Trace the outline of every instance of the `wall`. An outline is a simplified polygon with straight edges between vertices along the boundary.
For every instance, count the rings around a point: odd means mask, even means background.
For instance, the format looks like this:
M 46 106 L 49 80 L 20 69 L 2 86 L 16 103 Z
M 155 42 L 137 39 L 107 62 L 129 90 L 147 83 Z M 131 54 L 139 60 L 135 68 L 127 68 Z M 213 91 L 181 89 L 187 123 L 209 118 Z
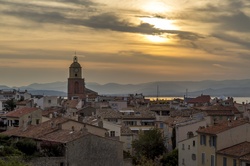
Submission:
M 197 136 L 196 136 L 189 139 L 184 140 L 178 143 L 178 165 L 181 166 L 185 165 L 188 166 L 197 166 L 197 147 L 198 141 Z M 191 157 L 193 156 L 191 155 L 195 155 L 195 159 Z M 193 141 L 195 141 L 194 147 L 193 145 Z M 184 163 L 186 164 L 183 164 L 183 160 L 184 158 Z
M 229 130 L 222 132 L 216 135 L 218 136 L 217 143 L 217 150 L 220 150 L 237 144 L 241 143 L 245 141 L 250 141 L 250 134 L 249 127 L 250 127 L 249 123 L 248 123 L 232 128 Z
M 66 159 L 63 157 L 40 157 L 38 158 L 32 158 L 32 159 L 29 163 L 28 165 L 31 166 L 60 166 L 60 163 L 64 163 L 65 166 L 66 166 Z
M 116 136 L 120 137 L 121 135 L 121 131 L 120 133 L 121 127 L 121 125 L 117 125 L 110 122 L 108 122 L 104 120 L 103 123 L 103 128 L 104 128 L 108 129 L 109 135 L 110 136 L 111 136 L 110 133 L 110 131 L 115 131 L 115 136 Z
M 109 139 L 93 135 L 88 135 L 69 143 L 67 143 L 67 149 L 66 149 L 68 164 L 71 166 L 122 166 L 123 164 L 123 155 L 122 142 Z
M 204 120 L 200 121 L 195 121 L 197 122 L 193 121 L 194 122 L 190 121 L 179 124 L 176 124 L 176 143 L 180 142 L 178 141 L 183 141 L 183 140 L 187 139 L 187 133 L 190 131 L 194 133 L 194 135 L 197 135 L 196 131 L 197 131 L 200 126 L 206 126 L 207 124 L 208 123 Z

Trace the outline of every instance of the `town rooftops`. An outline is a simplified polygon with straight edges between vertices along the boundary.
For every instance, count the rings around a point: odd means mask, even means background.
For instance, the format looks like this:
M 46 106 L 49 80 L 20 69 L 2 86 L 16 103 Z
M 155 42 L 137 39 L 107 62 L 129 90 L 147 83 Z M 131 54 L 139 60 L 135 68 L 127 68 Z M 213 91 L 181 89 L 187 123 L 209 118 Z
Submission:
M 26 114 L 28 114 L 34 111 L 39 110 L 39 108 L 35 108 L 23 107 L 25 108 L 21 108 L 11 111 L 4 115 L 6 117 L 12 117 L 19 118 L 25 115 Z
M 229 156 L 232 156 L 238 158 L 242 157 L 244 160 L 244 156 L 246 158 L 248 156 L 250 156 L 250 142 L 245 142 L 238 144 L 218 151 L 216 152 L 219 154 L 225 155 Z
M 196 131 L 199 133 L 210 134 L 215 135 L 222 132 L 226 131 L 235 127 L 243 125 L 250 122 L 246 121 L 247 120 L 229 120 L 231 121 L 227 121 L 220 123 L 213 125 L 215 126 L 205 127 L 201 127 Z
M 64 107 L 71 108 L 76 108 L 76 107 L 79 103 L 79 101 L 77 100 L 67 100 L 63 103 Z
M 240 113 L 238 109 L 234 106 L 224 106 L 220 104 L 217 104 L 210 106 L 196 107 L 196 109 L 199 109 L 207 112 L 211 110 L 222 111 L 231 111 L 235 114 L 239 114 Z
M 203 95 L 199 96 L 188 101 L 188 103 L 206 103 L 210 102 L 211 98 L 210 95 Z

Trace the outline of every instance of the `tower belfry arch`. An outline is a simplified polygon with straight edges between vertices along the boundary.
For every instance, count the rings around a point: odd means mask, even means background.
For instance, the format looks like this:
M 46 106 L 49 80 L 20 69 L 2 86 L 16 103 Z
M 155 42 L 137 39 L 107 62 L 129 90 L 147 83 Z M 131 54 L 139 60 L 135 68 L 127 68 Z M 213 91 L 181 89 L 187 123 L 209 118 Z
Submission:
M 82 68 L 80 64 L 78 62 L 78 58 L 75 52 L 75 56 L 73 57 L 73 61 L 69 68 L 68 88 L 68 99 L 80 99 L 85 100 L 86 98 L 85 81 L 83 77 L 82 76 Z

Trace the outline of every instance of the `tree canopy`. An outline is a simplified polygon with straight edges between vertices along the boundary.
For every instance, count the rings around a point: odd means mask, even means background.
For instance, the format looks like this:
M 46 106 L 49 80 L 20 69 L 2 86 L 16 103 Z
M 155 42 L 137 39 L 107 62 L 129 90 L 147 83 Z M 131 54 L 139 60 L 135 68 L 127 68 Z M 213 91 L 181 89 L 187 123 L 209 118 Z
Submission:
M 166 149 L 164 145 L 164 138 L 162 135 L 161 131 L 159 129 L 153 128 L 155 129 L 152 129 L 143 133 L 140 133 L 138 139 L 133 141 L 132 144 L 132 146 L 136 153 L 136 156 L 140 158 L 140 157 L 144 156 L 148 159 L 152 159 L 153 160 L 157 157 L 161 155 L 166 152 Z

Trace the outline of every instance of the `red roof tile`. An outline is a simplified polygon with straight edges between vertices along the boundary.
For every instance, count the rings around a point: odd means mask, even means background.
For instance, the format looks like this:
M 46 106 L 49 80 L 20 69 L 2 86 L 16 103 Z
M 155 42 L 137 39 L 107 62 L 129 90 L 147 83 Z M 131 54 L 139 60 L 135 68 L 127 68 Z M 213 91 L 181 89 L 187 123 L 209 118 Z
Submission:
M 212 134 L 217 134 L 225 131 L 235 127 L 240 126 L 244 124 L 248 123 L 248 121 L 240 120 L 233 120 L 230 122 L 226 121 L 221 123 L 216 124 L 216 125 L 204 128 L 200 128 L 196 131 L 199 133 Z
M 200 96 L 199 96 L 188 101 L 188 103 L 206 103 L 210 102 L 211 97 L 209 96 L 211 95 L 202 95 Z
M 233 156 L 238 158 L 239 157 L 245 156 L 246 155 L 250 155 L 250 142 L 244 142 L 239 144 L 226 148 L 221 150 L 217 152 L 219 154 Z
M 19 118 L 26 114 L 30 113 L 34 111 L 39 110 L 39 108 L 34 108 L 25 107 L 11 111 L 4 115 L 4 116 L 9 117 L 15 117 Z

